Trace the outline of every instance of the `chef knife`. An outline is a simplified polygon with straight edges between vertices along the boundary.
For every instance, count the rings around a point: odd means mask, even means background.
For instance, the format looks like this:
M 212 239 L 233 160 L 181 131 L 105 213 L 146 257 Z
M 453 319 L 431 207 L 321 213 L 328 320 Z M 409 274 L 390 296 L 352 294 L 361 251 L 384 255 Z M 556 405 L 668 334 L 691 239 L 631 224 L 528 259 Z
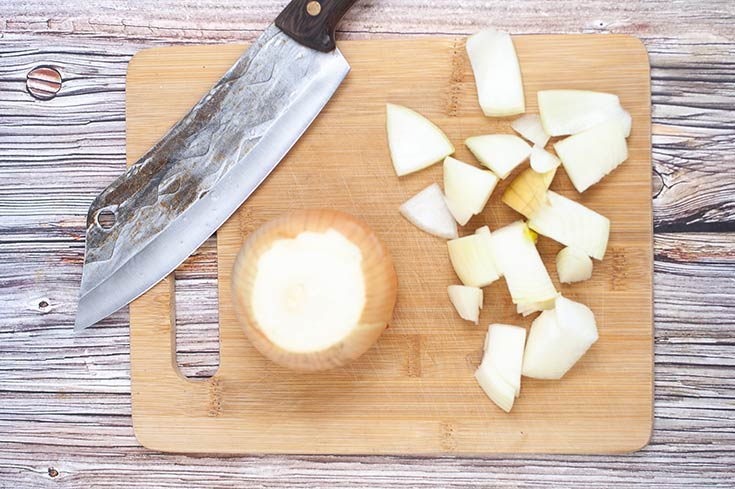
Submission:
M 334 32 L 337 23 L 356 0 L 293 0 L 203 98 L 145 154 L 121 176 L 95 198 L 87 214 L 85 256 L 75 330 L 84 329 L 106 317 L 138 297 L 170 273 L 220 227 L 266 178 L 308 127 L 331 97 L 351 68 L 335 45 Z

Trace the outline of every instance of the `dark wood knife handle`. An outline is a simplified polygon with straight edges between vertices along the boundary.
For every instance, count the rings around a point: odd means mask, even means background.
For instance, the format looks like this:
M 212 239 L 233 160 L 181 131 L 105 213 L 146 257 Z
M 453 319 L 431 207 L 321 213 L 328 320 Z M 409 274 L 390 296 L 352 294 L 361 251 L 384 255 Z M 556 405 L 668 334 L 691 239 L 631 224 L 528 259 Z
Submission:
M 336 47 L 335 40 L 335 29 L 342 17 L 357 0 L 292 0 L 276 19 L 275 23 L 281 30 L 300 43 L 313 49 L 325 52 L 333 51 Z

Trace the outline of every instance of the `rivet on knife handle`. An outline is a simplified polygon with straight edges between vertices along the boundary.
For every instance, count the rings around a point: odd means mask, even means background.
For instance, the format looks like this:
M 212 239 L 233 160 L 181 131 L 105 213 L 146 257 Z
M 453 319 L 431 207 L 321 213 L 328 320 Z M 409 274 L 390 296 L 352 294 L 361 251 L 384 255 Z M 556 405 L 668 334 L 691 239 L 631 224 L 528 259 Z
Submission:
M 298 42 L 313 49 L 325 52 L 335 50 L 335 32 L 336 26 L 347 11 L 357 0 L 294 0 L 280 13 L 275 22 L 276 26 Z

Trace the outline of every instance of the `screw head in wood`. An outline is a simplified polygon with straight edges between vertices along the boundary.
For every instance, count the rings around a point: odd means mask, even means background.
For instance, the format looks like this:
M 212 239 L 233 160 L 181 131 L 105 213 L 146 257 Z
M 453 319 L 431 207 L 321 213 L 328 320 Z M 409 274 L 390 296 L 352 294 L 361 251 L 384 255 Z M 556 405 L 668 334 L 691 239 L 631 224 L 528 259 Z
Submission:
M 45 66 L 41 66 L 34 69 L 27 74 L 27 91 L 34 97 L 41 100 L 49 100 L 55 97 L 62 85 L 62 79 L 60 74 L 56 69 Z
M 318 16 L 321 11 L 321 5 L 318 1 L 314 0 L 308 2 L 306 6 L 307 13 L 311 16 Z

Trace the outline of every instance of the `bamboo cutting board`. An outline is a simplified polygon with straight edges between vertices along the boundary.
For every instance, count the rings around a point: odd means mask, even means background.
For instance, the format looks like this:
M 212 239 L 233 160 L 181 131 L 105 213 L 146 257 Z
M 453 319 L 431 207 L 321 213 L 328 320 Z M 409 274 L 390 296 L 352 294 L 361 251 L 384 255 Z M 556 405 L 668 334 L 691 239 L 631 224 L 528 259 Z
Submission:
M 596 453 L 632 451 L 647 444 L 652 424 L 652 246 L 649 66 L 644 46 L 633 37 L 611 36 L 524 36 L 515 38 L 523 73 L 527 112 L 537 112 L 535 93 L 540 89 L 569 88 L 616 92 L 633 117 L 629 161 L 580 197 L 561 169 L 551 187 L 610 217 L 612 228 L 606 260 L 596 263 L 591 281 L 558 287 L 566 296 L 589 305 L 597 316 L 600 339 L 562 381 L 523 380 L 521 394 L 511 414 L 502 413 L 481 391 L 472 375 L 480 360 L 487 325 L 493 321 L 530 326 L 531 319 L 516 315 L 503 279 L 486 288 L 480 327 L 459 320 L 448 299 L 445 287 L 458 282 L 449 263 L 445 241 L 420 232 L 398 214 L 398 205 L 433 181 L 441 182 L 441 165 L 399 179 L 394 174 L 386 144 L 384 112 L 385 102 L 404 104 L 424 114 L 445 131 L 457 148 L 456 158 L 475 162 L 461 142 L 470 135 L 510 131 L 509 121 L 484 118 L 478 106 L 471 69 L 460 38 L 343 42 L 340 46 L 353 70 L 314 124 L 265 183 L 218 232 L 220 369 L 209 381 L 189 381 L 176 370 L 173 349 L 173 278 L 163 281 L 131 305 L 131 368 L 134 430 L 142 445 L 163 451 L 234 453 L 482 454 L 500 452 Z M 390 327 L 370 351 L 348 367 L 319 374 L 293 374 L 264 359 L 249 343 L 235 320 L 230 299 L 230 275 L 235 255 L 247 235 L 263 223 L 293 208 L 330 207 L 356 215 L 373 227 L 393 254 L 400 282 L 398 302 Z M 131 62 L 127 80 L 127 158 L 131 164 L 195 103 L 243 51 L 245 46 L 164 47 L 138 53 Z M 482 225 L 495 229 L 520 218 L 499 201 L 507 179 L 495 192 L 486 210 L 465 226 L 465 234 Z M 554 256 L 561 246 L 541 236 L 538 246 L 555 282 Z

